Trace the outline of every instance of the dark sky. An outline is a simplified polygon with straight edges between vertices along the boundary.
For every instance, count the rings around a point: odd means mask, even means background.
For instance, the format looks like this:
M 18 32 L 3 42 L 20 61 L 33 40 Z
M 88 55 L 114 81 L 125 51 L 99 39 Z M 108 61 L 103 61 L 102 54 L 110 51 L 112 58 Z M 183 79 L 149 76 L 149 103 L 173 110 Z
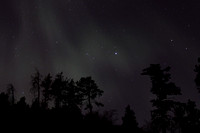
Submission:
M 150 101 L 152 97 L 150 93 L 151 84 L 148 77 L 139 75 L 143 69 L 154 63 L 159 63 L 164 67 L 171 66 L 172 81 L 181 88 L 183 94 L 182 99 L 191 99 L 200 101 L 200 95 L 198 94 L 193 81 L 195 77 L 194 66 L 197 62 L 197 58 L 200 57 L 200 2 L 191 0 L 0 0 L 0 87 L 2 91 L 5 90 L 7 83 L 13 83 L 16 89 L 16 93 L 17 97 L 25 96 L 30 98 L 30 76 L 36 67 L 44 75 L 50 72 L 54 75 L 59 72 L 63 71 L 66 76 L 77 80 L 81 77 L 86 76 L 92 76 L 97 83 L 100 89 L 105 91 L 102 100 L 105 105 L 104 109 L 116 109 L 119 115 L 123 112 L 126 105 L 129 103 L 136 113 L 137 119 L 141 123 L 150 118 L 150 112 L 151 105 Z

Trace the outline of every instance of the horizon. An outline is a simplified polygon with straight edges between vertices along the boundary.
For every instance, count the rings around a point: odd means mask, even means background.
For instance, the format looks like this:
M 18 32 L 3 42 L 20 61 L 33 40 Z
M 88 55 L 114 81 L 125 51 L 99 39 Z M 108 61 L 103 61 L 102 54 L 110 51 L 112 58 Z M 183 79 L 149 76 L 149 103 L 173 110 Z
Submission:
M 105 106 L 102 110 L 109 110 L 116 109 L 120 120 L 124 112 L 125 107 L 129 104 L 135 112 L 138 123 L 142 125 L 151 118 L 150 111 L 152 108 L 151 100 L 153 96 L 150 91 L 151 87 L 151 82 L 149 77 L 141 75 L 143 69 L 147 68 L 151 64 L 160 64 L 163 68 L 170 66 L 171 81 L 181 88 L 183 95 L 179 98 L 182 102 L 190 99 L 196 102 L 197 106 L 200 107 L 200 96 L 194 81 L 196 74 L 194 70 L 200 56 L 200 24 L 200 7 L 200 2 L 196 1 L 178 0 L 159 1 L 137 0 L 88 0 L 84 1 L 80 0 L 29 0 L 31 1 L 23 0 L 18 1 L 12 0 L 1 0 L 0 3 L 0 70 L 0 91 L 6 90 L 7 84 L 12 83 L 16 89 L 16 97 L 26 96 L 30 104 L 32 97 L 29 90 L 31 77 L 36 67 L 44 76 L 50 72 L 55 76 L 58 72 L 63 72 L 65 76 L 73 79 L 78 80 L 82 77 L 91 76 L 96 82 L 99 87 L 104 93 L 101 99 Z

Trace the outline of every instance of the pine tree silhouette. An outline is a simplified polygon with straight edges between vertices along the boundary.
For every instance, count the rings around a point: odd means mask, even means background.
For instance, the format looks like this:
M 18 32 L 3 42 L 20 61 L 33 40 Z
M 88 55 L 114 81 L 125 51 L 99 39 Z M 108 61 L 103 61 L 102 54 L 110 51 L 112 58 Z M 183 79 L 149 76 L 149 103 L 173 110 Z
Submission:
M 7 92 L 8 94 L 11 98 L 11 104 L 14 105 L 15 101 L 15 96 L 14 95 L 15 89 L 13 85 L 14 84 L 8 84 L 7 87 Z
M 168 73 L 170 69 L 170 67 L 164 68 L 166 69 L 161 69 L 161 68 L 160 64 L 151 64 L 149 68 L 144 69 L 142 75 L 149 75 L 152 83 L 151 93 L 155 94 L 156 98 L 152 100 L 151 101 L 155 109 L 151 111 L 152 123 L 153 129 L 154 127 L 154 132 L 159 132 L 166 133 L 168 128 L 170 128 L 170 119 L 171 119 L 168 113 L 171 109 L 175 103 L 172 99 L 169 98 L 169 96 L 176 95 L 180 95 L 181 93 L 180 88 L 177 87 L 174 83 L 169 81 L 171 79 L 171 75 Z
M 135 113 L 130 107 L 130 105 L 128 105 L 125 109 L 125 114 L 122 118 L 123 124 L 122 122 L 122 126 L 127 130 L 136 131 L 138 130 L 138 124 L 136 118 Z
M 185 126 L 186 122 L 185 124 L 186 120 L 185 122 L 186 118 L 185 120 L 186 114 L 186 103 L 176 102 L 174 102 L 174 104 L 171 110 L 172 111 L 174 116 L 173 117 L 171 123 L 171 131 L 175 131 L 173 132 L 177 131 L 178 133 L 182 133 L 184 130 Z
M 62 72 L 57 74 L 55 79 L 52 84 L 51 95 L 54 97 L 55 101 L 54 100 L 55 104 L 55 108 L 57 109 L 60 109 L 62 104 L 63 104 L 65 96 L 65 92 L 67 87 L 68 82 L 66 78 L 64 77 Z
M 1 109 L 0 107 L 0 112 L 7 112 L 9 109 L 10 105 L 9 98 L 8 94 L 7 94 L 3 92 L 1 93 L 0 94 L 0 105 Z
M 29 106 L 26 102 L 26 98 L 25 97 L 21 97 L 20 99 L 16 104 L 16 110 L 21 113 L 27 112 L 29 110 Z
M 81 78 L 77 83 L 78 88 L 82 91 L 83 97 L 86 101 L 87 102 L 86 104 L 86 108 L 84 109 L 89 109 L 89 112 L 92 113 L 93 105 L 92 106 L 93 101 L 97 106 L 103 106 L 103 104 L 99 102 L 96 101 L 96 98 L 102 96 L 103 92 L 103 90 L 98 89 L 98 87 L 95 82 L 91 77 L 84 77 L 86 78 Z
M 76 84 L 73 79 L 72 79 L 68 81 L 67 87 L 65 91 L 64 104 L 65 105 L 66 105 L 68 109 L 73 110 L 79 109 L 79 108 L 82 104 L 83 100 L 83 96 L 80 89 L 79 90 L 77 86 L 76 85 Z
M 196 103 L 194 101 L 188 100 L 187 104 L 186 105 L 186 112 L 185 123 L 183 131 L 184 133 L 188 132 L 199 133 L 200 129 L 200 112 L 198 108 L 197 110 Z
M 37 96 L 34 102 L 35 102 L 38 107 L 37 108 L 41 107 L 40 106 L 40 95 L 41 89 L 40 85 L 41 87 L 42 76 L 38 70 L 36 68 L 36 72 L 32 75 L 31 76 L 31 81 L 32 87 L 31 88 L 31 92 L 36 93 L 37 93 Z
M 42 103 L 43 106 L 46 110 L 48 107 L 48 102 L 50 99 L 50 94 L 52 82 L 52 77 L 50 73 L 43 79 L 43 80 L 41 84 L 41 87 L 45 88 L 43 90 L 43 94 L 42 92 L 44 99 Z

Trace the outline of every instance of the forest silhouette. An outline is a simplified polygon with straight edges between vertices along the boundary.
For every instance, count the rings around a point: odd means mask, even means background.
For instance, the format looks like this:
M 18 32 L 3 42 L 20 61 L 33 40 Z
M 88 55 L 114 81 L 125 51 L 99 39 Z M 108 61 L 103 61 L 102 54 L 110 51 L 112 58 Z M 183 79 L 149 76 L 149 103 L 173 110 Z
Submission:
M 50 73 L 44 76 L 36 69 L 34 73 L 31 76 L 31 84 L 30 91 L 33 96 L 32 103 L 28 104 L 26 101 L 26 97 L 22 97 L 17 101 L 15 98 L 15 88 L 13 84 L 7 84 L 7 92 L 0 92 L 0 113 L 1 115 L 0 120 L 3 124 L 1 126 L 5 125 L 9 127 L 17 126 L 23 128 L 25 127 L 36 131 L 43 130 L 46 132 L 55 130 L 56 131 L 83 131 L 92 132 L 107 131 L 109 130 L 113 132 L 152 133 L 186 133 L 190 132 L 195 133 L 200 133 L 200 111 L 197 107 L 195 102 L 189 99 L 185 102 L 177 101 L 175 97 L 181 95 L 181 88 L 177 87 L 174 82 L 171 81 L 170 67 L 162 68 L 160 64 L 150 64 L 150 66 L 144 69 L 141 73 L 141 75 L 149 76 L 151 81 L 152 86 L 149 90 L 155 97 L 151 99 L 152 106 L 151 115 L 151 120 L 141 127 L 139 127 L 134 110 L 128 104 L 124 110 L 124 114 L 121 119 L 123 124 L 119 125 L 114 124 L 114 111 L 106 111 L 102 114 L 98 111 L 94 111 L 94 107 L 100 107 L 105 106 L 97 99 L 103 95 L 104 91 L 100 89 L 92 77 L 83 77 L 76 81 L 65 77 L 62 72 L 53 77 Z M 194 73 L 196 73 L 196 77 L 194 77 L 194 82 L 199 92 L 200 92 L 200 57 L 198 60 L 198 64 L 194 66 Z

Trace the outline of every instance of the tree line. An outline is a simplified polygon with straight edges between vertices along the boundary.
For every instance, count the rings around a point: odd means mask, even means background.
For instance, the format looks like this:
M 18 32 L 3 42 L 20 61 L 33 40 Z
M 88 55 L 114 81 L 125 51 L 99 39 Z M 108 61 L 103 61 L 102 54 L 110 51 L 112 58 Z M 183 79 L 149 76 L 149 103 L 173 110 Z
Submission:
M 7 87 L 7 92 L 0 93 L 0 108 L 1 114 L 5 114 L 5 118 L 14 121 L 20 119 L 24 121 L 36 121 L 36 126 L 50 129 L 53 127 L 58 127 L 66 129 L 72 127 L 80 127 L 90 129 L 90 128 L 103 129 L 109 128 L 114 131 L 148 133 L 183 133 L 194 132 L 192 133 L 200 132 L 200 111 L 197 107 L 195 102 L 189 99 L 185 102 L 177 101 L 176 96 L 182 95 L 181 88 L 176 86 L 174 82 L 171 81 L 170 67 L 162 68 L 160 64 L 150 64 L 150 66 L 144 69 L 141 74 L 149 76 L 152 84 L 150 91 L 155 97 L 151 99 L 152 106 L 151 115 L 151 120 L 141 127 L 138 127 L 138 123 L 134 112 L 128 104 L 125 110 L 124 115 L 122 118 L 122 125 L 115 125 L 113 117 L 114 113 L 111 111 L 105 111 L 102 115 L 98 111 L 94 111 L 94 106 L 102 107 L 103 103 L 99 102 L 97 99 L 103 95 L 104 91 L 99 88 L 94 80 L 90 77 L 83 77 L 76 81 L 65 77 L 62 72 L 57 74 L 54 78 L 50 73 L 43 77 L 37 69 L 31 76 L 31 86 L 30 90 L 34 97 L 30 106 L 26 102 L 26 98 L 22 97 L 19 101 L 15 101 L 15 88 L 11 83 Z M 196 77 L 193 78 L 199 92 L 200 92 L 200 57 L 194 68 L 194 72 L 196 73 Z M 84 108 L 86 113 L 82 113 Z

